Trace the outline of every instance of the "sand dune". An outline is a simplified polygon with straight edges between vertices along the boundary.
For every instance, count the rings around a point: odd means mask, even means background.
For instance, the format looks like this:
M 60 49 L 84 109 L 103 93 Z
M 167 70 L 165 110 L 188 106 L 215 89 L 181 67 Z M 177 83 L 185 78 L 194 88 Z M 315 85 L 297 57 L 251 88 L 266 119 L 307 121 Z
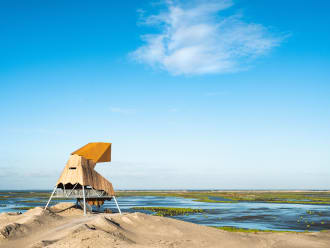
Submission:
M 270 247 L 277 248 L 324 248 L 330 248 L 330 232 L 314 233 L 234 233 L 163 217 L 146 215 L 141 213 L 119 214 L 90 214 L 84 217 L 81 210 L 74 208 L 69 204 L 59 204 L 49 210 L 44 211 L 40 208 L 32 209 L 21 215 L 5 213 L 0 214 L 0 247 L 13 248 L 23 247 L 36 248 L 46 247 L 51 248 L 68 248 L 121 247 L 141 248 L 145 247 L 160 248 L 179 248 L 226 247 L 241 248 L 245 247 L 262 248 Z

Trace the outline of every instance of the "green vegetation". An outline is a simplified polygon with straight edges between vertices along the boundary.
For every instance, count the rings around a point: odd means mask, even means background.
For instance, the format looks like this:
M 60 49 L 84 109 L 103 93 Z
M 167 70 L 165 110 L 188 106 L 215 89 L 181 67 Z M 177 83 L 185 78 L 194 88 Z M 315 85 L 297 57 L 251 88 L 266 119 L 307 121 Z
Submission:
M 177 197 L 190 198 L 200 202 L 223 203 L 248 202 L 266 202 L 271 203 L 306 204 L 315 204 L 330 205 L 330 191 L 307 191 L 303 192 L 275 191 L 219 191 L 213 190 L 215 191 L 118 191 L 117 196 L 152 196 Z M 0 200 L 7 200 L 11 198 L 38 198 L 41 202 L 45 200 L 50 196 L 50 192 L 34 192 L 0 192 Z
M 310 215 L 314 215 L 323 216 L 323 213 L 321 212 L 309 210 L 307 210 L 306 213 Z
M 307 215 L 305 216 L 299 216 L 297 220 L 298 223 L 306 224 L 304 225 L 307 231 L 308 230 L 312 227 L 319 224 L 324 225 L 325 223 L 324 221 L 316 222 L 308 218 L 312 218 L 312 215 L 323 216 L 324 216 L 324 213 L 316 211 L 308 210 L 306 212 Z
M 11 209 L 18 210 L 29 210 L 35 208 L 33 207 L 16 207 Z
M 26 200 L 22 201 L 17 201 L 17 203 L 46 203 L 46 201 L 44 200 Z
M 156 212 L 156 215 L 161 216 L 172 216 L 183 215 L 187 215 L 193 213 L 202 213 L 205 211 L 201 209 L 183 208 L 178 208 L 160 207 L 134 207 L 131 209 L 138 210 L 144 210 Z
M 274 233 L 275 231 L 275 233 L 282 232 L 296 232 L 294 231 L 285 231 L 271 230 L 267 230 L 253 229 L 237 228 L 238 227 L 228 226 L 216 227 L 212 226 L 212 227 L 223 230 L 231 232 L 246 232 L 250 233 L 265 232 L 270 232 Z
M 200 202 L 224 203 L 245 202 L 258 202 L 277 203 L 300 204 L 315 204 L 330 205 L 330 191 L 324 191 L 320 192 L 316 191 L 302 192 L 274 191 L 119 191 L 117 195 L 120 196 L 150 196 L 173 197 L 177 197 L 190 198 Z
M 16 191 L 18 192 L 0 192 L 0 201 L 3 200 L 7 200 L 13 198 L 36 198 L 45 199 L 49 198 L 50 194 L 50 192 L 31 192 L 33 191 L 29 192 L 20 191 L 22 192 Z

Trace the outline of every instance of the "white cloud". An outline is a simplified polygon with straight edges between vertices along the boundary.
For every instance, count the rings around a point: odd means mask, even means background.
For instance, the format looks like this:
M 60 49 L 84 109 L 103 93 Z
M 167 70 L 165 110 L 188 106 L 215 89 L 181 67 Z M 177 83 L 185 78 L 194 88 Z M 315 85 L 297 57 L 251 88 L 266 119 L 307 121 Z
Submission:
M 169 111 L 170 112 L 174 113 L 179 112 L 179 109 L 175 108 L 170 108 Z
M 150 25 L 160 28 L 160 32 L 155 34 L 147 34 L 142 37 L 144 44 L 132 53 L 133 58 L 140 62 L 169 72 L 175 75 L 183 74 L 187 75 L 217 73 L 226 73 L 243 69 L 243 65 L 255 58 L 265 54 L 272 48 L 279 45 L 283 38 L 273 36 L 263 25 L 244 22 L 241 15 L 222 16 L 222 11 L 226 10 L 232 6 L 232 2 L 228 0 L 220 0 L 218 1 L 194 1 L 187 4 L 170 1 L 166 1 L 166 10 L 156 15 L 152 15 L 145 18 L 143 24 Z

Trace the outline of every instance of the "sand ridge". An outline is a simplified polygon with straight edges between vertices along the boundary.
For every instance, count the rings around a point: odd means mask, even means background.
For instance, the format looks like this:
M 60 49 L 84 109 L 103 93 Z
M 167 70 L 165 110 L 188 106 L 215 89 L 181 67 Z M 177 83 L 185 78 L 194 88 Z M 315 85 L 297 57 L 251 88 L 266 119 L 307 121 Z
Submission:
M 152 216 L 140 213 L 110 214 L 89 214 L 83 217 L 81 209 L 74 208 L 71 204 L 64 203 L 55 206 L 48 210 L 44 211 L 40 208 L 34 208 L 21 215 L 4 213 L 0 215 L 0 248 L 22 247 L 35 248 L 45 247 L 50 248 L 72 248 L 115 247 L 122 248 L 126 247 L 139 248 L 151 247 L 156 248 L 182 248 L 186 247 L 193 248 L 201 248 L 205 247 L 216 248 L 225 247 L 242 248 L 246 247 L 261 248 L 271 247 L 276 248 L 330 248 L 330 232 L 314 233 L 233 233 L 195 224 L 158 216 Z

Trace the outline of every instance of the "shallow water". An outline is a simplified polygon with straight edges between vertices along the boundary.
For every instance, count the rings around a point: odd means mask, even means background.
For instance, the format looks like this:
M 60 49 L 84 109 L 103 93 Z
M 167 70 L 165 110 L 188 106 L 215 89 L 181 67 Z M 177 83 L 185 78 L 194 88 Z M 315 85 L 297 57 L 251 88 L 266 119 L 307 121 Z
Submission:
M 130 196 L 128 197 L 117 197 L 122 212 L 136 212 L 131 207 L 152 207 L 150 206 L 165 207 L 198 208 L 205 210 L 205 213 L 198 213 L 182 216 L 177 216 L 171 217 L 178 219 L 204 225 L 213 226 L 232 226 L 240 228 L 258 229 L 265 230 L 279 230 L 302 231 L 308 230 L 315 231 L 330 229 L 330 206 L 320 205 L 291 204 L 246 202 L 230 203 L 218 203 L 198 202 L 190 199 L 174 197 L 138 196 Z M 45 198 L 22 198 L 11 194 L 11 198 L 0 200 L 0 212 L 19 211 L 24 212 L 24 210 L 14 210 L 15 207 L 28 207 L 43 206 L 47 203 Z M 109 208 L 116 212 L 115 202 L 111 201 L 104 204 L 103 208 Z M 32 202 L 34 203 L 22 202 L 29 200 L 41 200 L 44 202 Z M 51 205 L 55 204 L 62 201 L 52 201 Z M 149 211 L 139 211 L 142 212 L 153 214 Z
M 303 231 L 307 230 L 316 231 L 330 229 L 330 211 L 329 206 L 317 205 L 288 204 L 268 203 L 249 203 L 245 202 L 233 203 L 219 203 L 197 202 L 192 199 L 188 199 L 175 197 L 155 197 L 151 196 L 137 197 L 130 196 L 117 198 L 120 206 L 123 211 L 132 212 L 131 207 L 138 206 L 151 206 L 197 208 L 205 209 L 205 213 L 197 213 L 186 216 L 175 216 L 174 218 L 199 224 L 211 226 L 232 226 L 242 228 L 270 230 L 280 230 Z M 106 202 L 104 207 L 115 208 L 114 202 Z

